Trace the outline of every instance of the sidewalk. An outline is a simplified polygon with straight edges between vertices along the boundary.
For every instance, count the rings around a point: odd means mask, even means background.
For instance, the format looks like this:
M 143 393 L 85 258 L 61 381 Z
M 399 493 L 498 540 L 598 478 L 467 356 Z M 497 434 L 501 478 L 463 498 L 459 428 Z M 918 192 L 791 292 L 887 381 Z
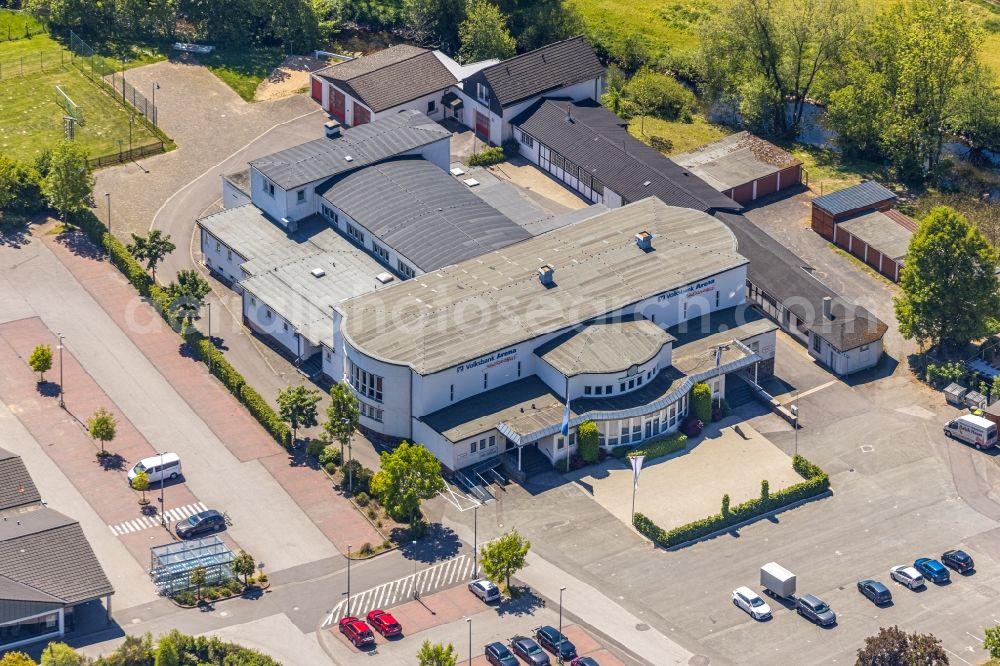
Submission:
M 335 492 L 323 474 L 302 464 L 277 444 L 219 382 L 212 377 L 203 364 L 183 355 L 180 348 L 181 340 L 137 294 L 114 267 L 89 253 L 68 247 L 59 237 L 45 235 L 45 226 L 35 232 L 34 237 L 42 240 L 156 368 L 196 414 L 235 457 L 242 462 L 257 460 L 299 506 L 322 533 L 343 554 L 348 544 L 381 543 L 382 537 L 347 501 Z M 86 244 L 85 240 L 77 238 L 77 246 Z

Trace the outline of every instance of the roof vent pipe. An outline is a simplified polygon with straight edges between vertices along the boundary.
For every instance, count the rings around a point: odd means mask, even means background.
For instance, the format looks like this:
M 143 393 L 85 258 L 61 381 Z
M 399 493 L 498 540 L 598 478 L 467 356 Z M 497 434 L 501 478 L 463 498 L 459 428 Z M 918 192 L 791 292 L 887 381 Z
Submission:
M 334 119 L 325 123 L 324 126 L 326 137 L 332 139 L 340 137 L 342 128 L 340 123 Z
M 554 267 L 547 264 L 540 267 L 538 273 L 539 279 L 541 284 L 547 286 L 552 286 L 554 283 Z
M 641 231 L 635 235 L 635 240 L 638 247 L 644 251 L 648 251 L 652 249 L 652 239 L 653 237 L 651 233 L 647 231 Z
M 822 305 L 823 303 L 823 314 L 824 318 L 833 320 L 832 309 L 832 298 L 828 296 L 823 298 Z

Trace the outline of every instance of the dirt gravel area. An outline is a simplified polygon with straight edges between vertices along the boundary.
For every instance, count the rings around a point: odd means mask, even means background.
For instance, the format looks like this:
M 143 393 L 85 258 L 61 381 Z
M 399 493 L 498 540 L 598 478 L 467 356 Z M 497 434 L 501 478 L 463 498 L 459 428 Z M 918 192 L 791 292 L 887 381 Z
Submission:
M 310 73 L 327 66 L 329 63 L 307 56 L 289 56 L 259 85 L 255 92 L 254 101 L 265 101 L 279 99 L 299 92 L 310 86 Z

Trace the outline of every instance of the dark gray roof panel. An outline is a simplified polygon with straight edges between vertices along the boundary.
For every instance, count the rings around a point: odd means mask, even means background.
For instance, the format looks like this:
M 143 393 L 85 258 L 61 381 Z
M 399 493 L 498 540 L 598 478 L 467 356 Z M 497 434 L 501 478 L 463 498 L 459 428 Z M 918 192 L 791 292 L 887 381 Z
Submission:
M 440 92 L 457 83 L 457 80 L 432 51 L 408 45 L 398 45 L 374 54 L 337 64 L 320 71 L 319 75 L 345 90 L 376 112 L 387 110 L 435 92 Z
M 894 193 L 875 181 L 866 181 L 856 185 L 813 199 L 813 205 L 822 209 L 833 215 L 838 215 L 850 211 L 872 206 L 887 200 L 893 200 L 897 198 Z
M 4 449 L 0 449 L 0 511 L 41 501 L 39 492 L 20 457 Z
M 553 90 L 602 76 L 604 69 L 589 42 L 583 35 L 554 43 L 514 57 L 482 70 L 495 98 L 504 107 Z
M 714 209 L 739 210 L 738 204 L 668 158 L 630 135 L 627 129 L 627 122 L 594 101 L 572 102 L 565 100 L 542 99 L 511 120 L 514 125 L 579 166 L 631 203 L 654 195 L 669 205 L 707 212 Z
M 369 229 L 375 236 L 413 262 L 423 271 L 427 272 L 481 255 L 531 237 L 528 232 L 468 190 L 466 186 L 433 164 L 422 159 L 394 159 L 335 179 L 322 194 L 325 199 Z
M 255 160 L 249 163 L 278 186 L 286 190 L 360 168 L 450 137 L 450 132 L 419 111 L 406 110 L 369 123 L 344 130 L 339 139 L 321 138 Z

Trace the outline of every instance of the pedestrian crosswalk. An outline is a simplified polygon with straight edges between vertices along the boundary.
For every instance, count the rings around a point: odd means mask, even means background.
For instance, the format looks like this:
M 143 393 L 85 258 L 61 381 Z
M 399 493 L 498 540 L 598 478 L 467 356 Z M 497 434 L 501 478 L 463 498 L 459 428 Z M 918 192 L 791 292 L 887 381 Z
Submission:
M 135 519 L 124 521 L 114 525 L 109 525 L 110 530 L 117 536 L 140 531 L 154 527 L 158 527 L 161 523 L 159 515 L 155 516 L 143 516 Z M 183 520 L 195 514 L 207 510 L 201 502 L 197 502 L 168 510 L 163 513 L 167 523 Z
M 468 554 L 463 554 L 427 568 L 414 574 L 389 582 L 363 592 L 351 594 L 350 609 L 352 615 L 362 617 L 375 608 L 386 609 L 413 599 L 417 590 L 422 596 L 446 589 L 471 579 L 473 568 L 473 558 Z M 336 624 L 347 615 L 347 599 L 343 599 L 329 614 L 322 625 L 325 629 Z

